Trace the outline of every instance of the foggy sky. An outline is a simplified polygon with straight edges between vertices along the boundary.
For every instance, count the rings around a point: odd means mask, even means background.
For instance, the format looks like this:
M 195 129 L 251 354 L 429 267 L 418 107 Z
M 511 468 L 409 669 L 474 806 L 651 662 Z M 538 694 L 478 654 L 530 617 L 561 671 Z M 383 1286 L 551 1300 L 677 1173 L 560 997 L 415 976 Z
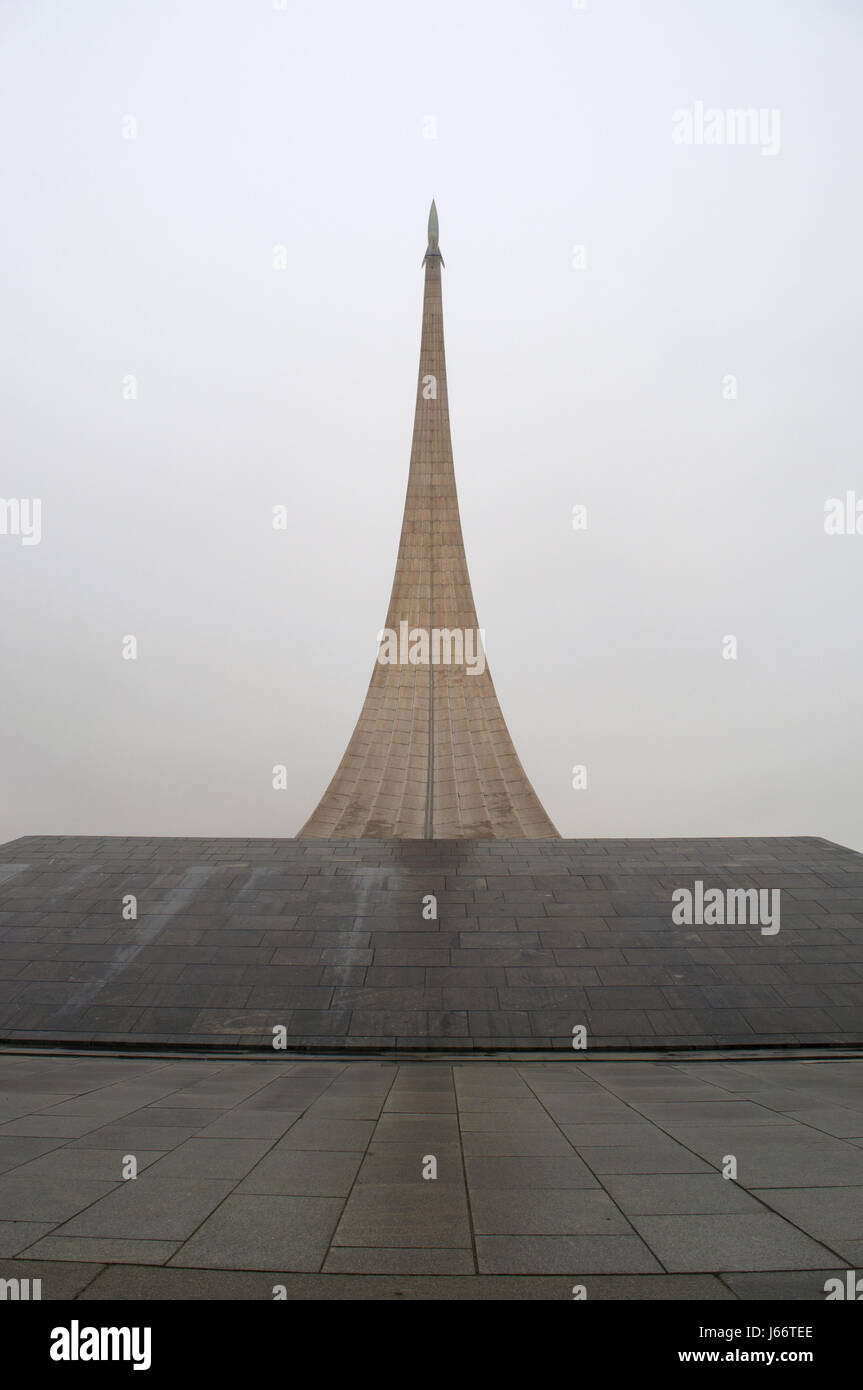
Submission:
M 363 701 L 390 592 L 407 477 L 418 357 L 426 220 L 432 195 L 439 208 L 450 410 L 466 552 L 493 679 L 520 758 L 548 812 L 564 836 L 820 835 L 863 850 L 861 700 L 863 535 L 826 535 L 824 502 L 863 489 L 860 438 L 859 9 L 845 0 L 589 0 L 587 4 L 477 0 L 272 6 L 272 0 L 57 1 L 3 6 L 0 72 L 4 158 L 3 499 L 41 499 L 41 542 L 0 534 L 2 692 L 0 840 L 28 834 L 293 836 L 313 809 L 339 762 Z M 698 104 L 779 112 L 780 146 L 675 144 L 672 113 Z M 275 505 L 289 506 L 287 530 L 271 528 Z M 587 506 L 587 530 L 572 530 L 573 505 Z M 587 789 L 571 788 L 573 765 L 587 766 Z M 138 660 L 122 659 L 124 636 L 137 637 Z M 277 764 L 288 767 L 287 791 L 270 785 Z M 737 661 L 721 657 L 726 635 L 738 638 Z

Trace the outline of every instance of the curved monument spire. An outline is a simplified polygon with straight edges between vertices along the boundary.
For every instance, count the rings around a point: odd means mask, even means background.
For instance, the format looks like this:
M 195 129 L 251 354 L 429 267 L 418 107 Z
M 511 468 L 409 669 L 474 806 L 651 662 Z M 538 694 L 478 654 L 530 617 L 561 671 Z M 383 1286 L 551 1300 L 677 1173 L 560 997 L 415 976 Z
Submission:
M 402 530 L 387 620 L 365 702 L 345 754 L 323 798 L 299 834 L 301 838 L 548 838 L 557 836 L 518 759 L 498 703 L 479 633 L 462 537 L 451 446 L 443 330 L 438 216 L 434 201 L 429 216 L 420 358 L 411 458 Z

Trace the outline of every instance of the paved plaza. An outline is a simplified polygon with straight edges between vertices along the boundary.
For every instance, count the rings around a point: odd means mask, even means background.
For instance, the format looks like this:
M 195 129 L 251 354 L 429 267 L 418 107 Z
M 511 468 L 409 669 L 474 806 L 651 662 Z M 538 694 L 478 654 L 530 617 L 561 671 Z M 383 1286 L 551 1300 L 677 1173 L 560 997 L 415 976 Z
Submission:
M 42 1279 L 42 1298 L 273 1298 L 279 1284 L 290 1298 L 572 1298 L 575 1284 L 597 1299 L 824 1299 L 824 1279 L 863 1265 L 863 1057 L 736 1058 L 729 1060 L 343 1060 L 37 1055 L 5 1051 L 0 1059 L 0 1278 Z M 721 1176 L 730 1156 L 737 1161 L 737 1181 Z M 130 1156 L 137 1161 L 138 1177 L 121 1177 Z
M 210 1299 L 335 1298 L 572 1298 L 577 1287 L 594 1299 L 824 1299 L 824 1280 L 863 1266 L 863 856 L 818 838 L 717 840 L 373 841 L 74 838 L 27 837 L 0 848 L 0 1262 L 0 1278 L 40 1279 L 42 1298 Z M 781 928 L 672 922 L 671 892 L 701 880 L 708 886 L 780 893 Z M 573 1028 L 583 1025 L 586 1051 L 573 1050 Z

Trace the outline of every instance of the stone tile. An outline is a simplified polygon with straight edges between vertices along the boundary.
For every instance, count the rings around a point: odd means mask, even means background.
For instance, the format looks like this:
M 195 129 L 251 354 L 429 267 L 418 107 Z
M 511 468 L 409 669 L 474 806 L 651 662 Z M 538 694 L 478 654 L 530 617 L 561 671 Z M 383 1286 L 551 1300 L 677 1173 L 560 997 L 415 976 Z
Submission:
M 364 1157 L 356 1179 L 358 1185 L 404 1184 L 409 1185 L 421 1180 L 427 1150 L 422 1146 L 384 1145 L 377 1149 L 373 1146 Z M 438 1145 L 434 1152 L 437 1162 L 436 1186 L 449 1185 L 465 1186 L 460 1146 L 455 1142 L 444 1146 Z
M 713 1125 L 724 1127 L 748 1125 L 775 1125 L 777 1117 L 774 1111 L 748 1101 L 724 1101 L 712 1100 L 704 1104 L 687 1100 L 642 1104 L 641 1108 L 646 1117 L 663 1129 L 675 1123 L 682 1123 L 688 1127 L 698 1125 L 706 1126 Z
M 825 1301 L 825 1285 L 828 1280 L 838 1277 L 844 1281 L 846 1270 L 840 1267 L 831 1269 L 782 1271 L 736 1272 L 723 1274 L 723 1281 L 738 1298 L 743 1300 L 784 1302 L 793 1301 Z
M 676 1275 L 653 1274 L 649 1275 L 593 1275 L 579 1281 L 586 1284 L 589 1300 L 639 1301 L 733 1301 L 735 1296 L 718 1277 L 706 1275 Z
M 383 1114 L 374 1129 L 374 1145 L 376 1149 L 389 1145 L 404 1147 L 423 1147 L 426 1151 L 435 1152 L 435 1145 L 440 1146 L 457 1142 L 459 1138 L 459 1124 L 455 1115 L 436 1113 L 428 1115 L 388 1113 Z
M 493 1132 L 502 1133 L 529 1129 L 537 1132 L 546 1131 L 555 1135 L 558 1131 L 557 1127 L 539 1106 L 529 1103 L 515 1105 L 508 1110 L 484 1110 L 460 1112 L 459 1125 L 463 1135 L 473 1132 Z
M 78 1138 L 70 1141 L 69 1147 L 76 1149 L 113 1149 L 136 1153 L 139 1149 L 145 1151 L 168 1151 L 189 1139 L 196 1131 L 190 1126 L 177 1127 L 164 1124 L 150 1126 L 140 1125 L 134 1117 L 127 1123 L 119 1123 L 97 1128 Z
M 53 1222 L 37 1222 L 21 1220 L 0 1220 L 0 1259 L 14 1256 L 27 1249 L 53 1228 Z
M 276 1147 L 253 1168 L 236 1189 L 238 1194 L 347 1197 L 360 1168 L 363 1156 L 358 1152 L 328 1152 L 297 1150 Z
M 830 1245 L 831 1249 L 835 1249 L 847 1262 L 849 1266 L 859 1271 L 863 1263 L 863 1238 L 852 1239 L 849 1234 L 840 1241 L 823 1242 Z
M 732 1212 L 763 1211 L 754 1197 L 717 1171 L 713 1173 L 686 1173 L 604 1174 L 601 1183 L 626 1214 L 673 1214 L 677 1213 L 710 1215 Z
M 56 1148 L 59 1142 L 56 1138 L 44 1139 L 36 1137 L 0 1135 L 0 1174 L 12 1171 L 19 1168 L 39 1156 Z
M 323 1268 L 324 1273 L 423 1275 L 474 1275 L 474 1263 L 472 1251 L 467 1249 L 436 1249 L 345 1247 L 332 1247 Z
M 315 1271 L 321 1269 L 343 1205 L 342 1198 L 236 1195 L 229 1196 L 173 1258 L 170 1265 L 211 1268 L 284 1271 Z
M 787 1117 L 829 1135 L 842 1138 L 851 1137 L 863 1138 L 863 1110 L 855 1110 L 840 1106 L 817 1106 L 787 1110 Z
M 182 1108 L 174 1106 L 165 1106 L 159 1105 L 136 1109 L 127 1122 L 146 1127 L 156 1126 L 203 1128 L 219 1119 L 222 1113 L 221 1107 L 200 1107 L 194 1106 Z
M 465 1161 L 468 1186 L 473 1198 L 474 1190 L 490 1189 L 494 1191 L 523 1190 L 532 1191 L 550 1189 L 558 1191 L 582 1188 L 596 1188 L 600 1185 L 590 1170 L 574 1152 L 566 1155 L 548 1156 L 468 1156 Z
M 678 1215 L 632 1215 L 632 1223 L 665 1268 L 672 1272 L 698 1271 L 703 1272 L 820 1268 L 830 1264 L 833 1258 L 831 1252 L 777 1216 L 766 1213 L 707 1215 Z
M 683 1173 L 711 1172 L 711 1165 L 682 1146 L 662 1137 L 630 1145 L 580 1146 L 578 1152 L 588 1166 L 598 1175 L 617 1174 Z
M 20 1116 L 0 1127 L 0 1155 L 2 1155 L 2 1140 L 14 1137 L 24 1137 L 54 1139 L 58 1144 L 62 1139 L 83 1136 L 100 1125 L 100 1121 L 91 1116 L 61 1117 L 47 1112 Z
M 285 1134 L 280 1142 L 280 1147 L 288 1149 L 320 1151 L 362 1152 L 366 1149 L 375 1129 L 373 1121 L 332 1118 L 319 1119 L 309 1116 L 298 1119 Z
M 244 1139 L 220 1137 L 204 1138 L 196 1137 L 188 1140 L 158 1160 L 150 1172 L 153 1178 L 241 1178 L 251 1171 L 272 1145 L 271 1139 Z
M 196 1134 L 196 1138 L 251 1139 L 277 1139 L 284 1135 L 300 1117 L 300 1111 L 288 1111 L 280 1112 L 248 1109 L 244 1107 L 237 1107 L 226 1112 L 224 1116 Z
M 338 1226 L 333 1242 L 334 1246 L 359 1246 L 455 1248 L 469 1249 L 471 1244 L 466 1197 L 462 1187 L 440 1185 L 419 1177 L 413 1183 L 400 1185 L 393 1183 L 379 1185 L 368 1183 L 354 1187 Z
M 841 1255 L 847 1242 L 863 1238 L 863 1161 L 861 1159 L 860 1186 L 843 1186 L 766 1189 L 756 1189 L 754 1193 L 762 1202 L 816 1239 L 824 1242 Z
M 819 1187 L 857 1185 L 861 1175 L 859 1152 L 852 1143 L 818 1137 L 817 1132 L 786 1124 L 772 1127 L 752 1126 L 741 1129 L 725 1128 L 719 1135 L 713 1130 L 677 1131 L 679 1137 L 689 1148 L 711 1160 L 717 1167 L 726 1153 L 734 1154 L 738 1161 L 738 1184 L 746 1188 L 815 1186 Z
M 122 1148 L 106 1150 L 94 1149 L 74 1149 L 67 1146 L 52 1151 L 30 1161 L 17 1170 L 18 1174 L 36 1180 L 62 1182 L 68 1179 L 80 1179 L 93 1180 L 115 1184 L 122 1180 L 123 1159 L 128 1151 Z M 161 1152 L 136 1150 L 134 1154 L 139 1174 L 163 1156 Z
M 563 1134 L 553 1129 L 536 1130 L 513 1130 L 505 1132 L 478 1132 L 466 1133 L 463 1137 L 463 1148 L 466 1159 L 475 1156 L 522 1156 L 539 1157 L 563 1155 L 572 1155 L 573 1149 Z
M 476 1243 L 479 1274 L 566 1274 L 575 1282 L 582 1282 L 583 1276 L 597 1273 L 663 1273 L 661 1266 L 637 1235 L 591 1236 L 478 1236 Z
M 385 1114 L 427 1115 L 432 1114 L 456 1114 L 456 1094 L 450 1086 L 439 1091 L 430 1091 L 426 1088 L 421 1090 L 392 1090 L 387 1097 L 383 1109 Z
M 79 1297 L 87 1301 L 214 1301 L 237 1301 L 241 1300 L 272 1301 L 278 1276 L 264 1272 L 234 1271 L 219 1269 L 195 1269 L 139 1265 L 105 1265 Z
M 113 1187 L 111 1182 L 61 1177 L 33 1177 L 12 1172 L 0 1176 L 0 1221 L 31 1221 L 55 1224 L 66 1220 L 76 1212 L 104 1197 Z
M 114 1263 L 121 1264 L 163 1265 L 179 1247 L 179 1242 L 174 1242 L 140 1239 L 78 1238 L 52 1235 L 37 1241 L 26 1252 L 27 1258 L 55 1261 L 87 1262 L 101 1265 Z
M 624 1235 L 633 1233 L 631 1226 L 608 1195 L 600 1190 L 573 1189 L 560 1191 L 544 1190 L 521 1192 L 510 1190 L 499 1192 L 476 1188 L 471 1194 L 471 1209 L 473 1226 L 477 1235 Z
M 309 1118 L 316 1120 L 327 1118 L 377 1120 L 383 1107 L 385 1095 L 351 1094 L 335 1094 L 331 1090 L 315 1102 L 309 1112 Z
M 574 1124 L 562 1123 L 560 1128 L 576 1149 L 610 1146 L 631 1148 L 642 1144 L 649 1145 L 661 1141 L 662 1136 L 655 1127 L 645 1122 L 639 1123 L 597 1123 Z
M 127 1238 L 133 1240 L 177 1241 L 186 1238 L 229 1193 L 233 1185 L 230 1181 L 210 1179 L 158 1178 L 153 1172 L 145 1173 L 136 1179 L 127 1181 L 65 1223 L 53 1234 L 65 1237 Z
M 566 1276 L 525 1278 L 442 1275 L 359 1275 L 279 1273 L 273 1274 L 215 1269 L 193 1269 L 128 1266 L 105 1268 L 93 1278 L 81 1298 L 101 1301 L 117 1299 L 139 1302 L 143 1300 L 272 1301 L 275 1284 L 285 1288 L 288 1301 L 398 1300 L 403 1301 L 524 1300 L 571 1299 L 571 1279 L 567 1285 Z M 690 1292 L 678 1295 L 694 1297 L 695 1281 L 686 1276 L 675 1277 Z M 674 1286 L 672 1279 L 664 1284 L 666 1292 Z M 696 1287 L 702 1290 L 709 1281 L 701 1280 Z M 652 1297 L 648 1292 L 634 1296 Z

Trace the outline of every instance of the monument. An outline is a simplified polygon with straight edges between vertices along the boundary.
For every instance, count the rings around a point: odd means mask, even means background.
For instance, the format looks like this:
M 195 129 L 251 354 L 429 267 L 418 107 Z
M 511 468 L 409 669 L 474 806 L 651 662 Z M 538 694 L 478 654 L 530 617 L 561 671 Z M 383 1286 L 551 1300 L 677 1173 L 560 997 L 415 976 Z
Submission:
M 849 1049 L 863 1045 L 863 857 L 817 837 L 559 838 L 517 758 L 485 662 L 461 533 L 451 448 L 443 335 L 437 214 L 432 204 L 426 255 L 422 340 L 407 498 L 391 600 L 370 687 L 347 751 L 322 801 L 297 839 L 33 834 L 0 847 L 0 1040 L 9 1046 L 254 1048 L 272 1056 L 275 1036 L 292 1051 L 510 1051 L 573 1057 L 580 1037 L 593 1054 L 611 1051 L 786 1047 Z M 738 909 L 752 900 L 760 919 Z
M 357 725 L 329 787 L 299 834 L 299 838 L 426 839 L 551 839 L 558 834 L 541 804 L 517 756 L 485 661 L 462 537 L 451 442 L 442 312 L 441 269 L 437 211 L 433 200 L 429 216 L 419 372 L 407 494 L 392 593 L 377 660 Z

